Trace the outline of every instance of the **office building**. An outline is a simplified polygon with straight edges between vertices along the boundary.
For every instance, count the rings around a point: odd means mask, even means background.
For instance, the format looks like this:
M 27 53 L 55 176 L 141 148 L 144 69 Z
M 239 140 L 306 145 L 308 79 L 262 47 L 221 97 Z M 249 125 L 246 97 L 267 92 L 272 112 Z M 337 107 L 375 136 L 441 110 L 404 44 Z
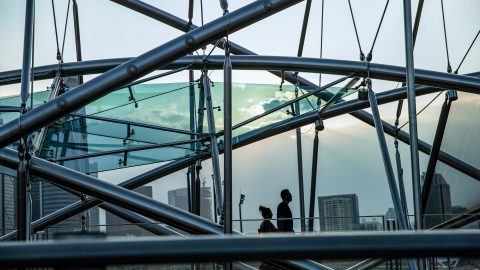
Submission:
M 342 195 L 322 196 L 318 197 L 320 224 L 320 231 L 348 231 L 357 230 L 360 228 L 359 223 L 359 217 L 358 198 L 356 194 L 346 194 Z
M 188 192 L 187 188 L 181 188 L 177 189 L 168 191 L 168 204 L 174 206 L 183 210 L 187 211 L 189 210 L 188 205 Z M 200 209 L 200 216 L 213 221 L 212 208 L 212 193 L 210 187 L 205 187 L 205 183 L 201 188 Z
M 138 226 L 131 223 L 109 212 L 106 212 L 106 226 L 107 224 L 106 230 L 108 236 L 149 236 L 153 234 L 143 229 Z M 152 198 L 152 186 L 142 186 L 132 190 L 145 196 Z
M 452 212 L 452 206 L 450 190 L 450 186 L 442 175 L 443 174 L 435 173 L 433 177 L 432 183 L 426 208 L 425 213 L 425 224 L 426 228 L 432 227 L 449 219 Z

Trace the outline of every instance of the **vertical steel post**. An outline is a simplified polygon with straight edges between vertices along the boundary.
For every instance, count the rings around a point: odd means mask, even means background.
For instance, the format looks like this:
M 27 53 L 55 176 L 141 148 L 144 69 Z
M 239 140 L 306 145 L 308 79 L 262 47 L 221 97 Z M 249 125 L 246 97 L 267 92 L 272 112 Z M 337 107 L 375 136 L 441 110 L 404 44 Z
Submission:
M 26 209 L 27 211 L 26 185 L 26 170 L 25 161 L 21 160 L 18 165 L 17 174 L 17 207 L 16 211 L 17 225 L 17 230 L 18 234 L 16 240 L 23 241 L 27 240 L 27 220 L 26 218 L 27 214 Z
M 419 163 L 418 140 L 417 122 L 416 113 L 415 82 L 413 51 L 412 23 L 411 12 L 411 0 L 404 0 L 404 19 L 406 66 L 407 95 L 409 120 L 410 141 L 411 163 L 413 188 L 414 202 L 415 222 L 417 231 L 423 228 L 422 224 L 421 193 L 420 180 Z
M 383 161 L 390 190 L 395 211 L 399 222 L 399 226 L 401 230 L 407 230 L 407 221 L 405 217 L 396 183 L 393 169 L 389 154 L 388 149 L 385 138 L 382 122 L 378 108 L 377 100 L 375 94 L 372 89 L 372 82 L 368 77 L 367 81 L 368 91 L 368 97 L 371 108 L 372 114 L 374 121 L 376 131 L 381 151 Z M 417 266 L 414 260 L 409 260 L 410 270 L 416 270 Z
M 426 210 L 427 205 L 432 182 L 442 142 L 452 102 L 458 98 L 457 94 L 455 90 L 451 90 L 446 93 L 444 104 L 443 102 L 433 142 L 427 167 L 424 183 L 422 191 L 422 213 Z
M 200 208 L 201 200 L 201 187 L 200 183 L 201 181 L 200 176 L 200 172 L 202 168 L 201 164 L 201 160 L 197 160 L 195 164 L 195 169 L 196 175 L 194 183 L 194 195 L 193 197 L 194 201 L 194 205 L 193 210 L 194 208 L 194 214 L 198 215 L 199 217 L 201 214 L 201 206 Z
M 314 218 L 315 200 L 316 192 L 317 172 L 318 150 L 319 141 L 318 138 L 318 132 L 316 129 L 313 145 L 312 163 L 311 182 L 310 196 L 309 215 L 308 231 L 313 232 L 314 224 Z
M 232 64 L 230 60 L 230 53 L 228 47 L 225 52 L 224 73 L 224 109 L 223 107 L 224 115 L 224 214 L 225 218 L 224 225 L 224 234 L 231 234 L 233 229 L 232 228 L 232 190 L 233 186 L 232 165 L 232 160 L 233 156 L 232 149 Z
M 301 129 L 297 127 L 296 131 L 297 151 L 297 162 L 299 179 L 299 193 L 300 209 L 301 227 L 301 231 L 304 232 L 306 228 L 305 223 L 305 209 L 304 194 L 303 171 L 302 149 L 301 138 Z M 301 57 L 303 53 L 304 44 L 308 23 L 311 5 L 312 0 L 307 0 L 306 3 L 304 17 L 302 25 L 301 33 L 297 55 L 299 57 Z M 295 114 L 300 116 L 300 107 L 298 101 L 295 105 Z M 298 83 L 298 72 L 296 72 L 295 77 Z M 295 92 L 296 97 L 298 97 L 298 89 L 296 89 Z
M 18 179 L 17 184 L 17 220 L 18 240 L 23 241 L 27 240 L 30 235 L 29 227 L 30 217 L 30 213 L 26 211 L 30 209 L 30 194 L 27 188 L 28 177 L 25 156 L 26 150 L 25 149 L 25 145 L 19 147 L 22 151 L 19 155 L 20 161 L 18 166 L 17 175 Z M 26 113 L 26 103 L 28 99 L 30 90 L 31 74 L 33 51 L 33 44 L 34 12 L 34 0 L 27 0 L 26 3 L 25 19 L 24 38 L 23 57 L 21 79 L 21 114 Z M 18 126 L 21 142 L 26 134 L 22 134 L 20 121 Z
M 75 38 L 76 56 L 76 60 L 78 61 L 82 61 L 81 41 L 80 34 L 80 25 L 78 12 L 78 8 L 77 1 L 73 0 L 73 10 L 74 30 Z M 79 76 L 78 77 L 78 83 L 79 85 L 83 84 L 83 76 L 81 75 Z
M 189 99 L 190 121 L 190 131 L 195 133 L 195 115 L 196 117 L 195 108 L 195 95 L 194 74 L 194 70 L 189 70 Z M 188 181 L 187 186 L 187 195 L 189 207 L 189 211 L 192 212 L 193 208 L 192 207 L 192 196 L 194 189 L 192 188 L 192 184 L 195 178 L 194 170 L 194 166 L 190 166 L 188 173 L 190 181 Z M 191 151 L 194 152 L 196 147 L 195 143 L 191 143 L 190 148 Z M 195 135 L 191 135 L 190 138 L 191 140 L 195 139 Z
M 238 204 L 239 208 L 239 218 L 240 228 L 240 232 L 243 233 L 243 227 L 242 212 L 242 203 L 240 203 Z
M 297 163 L 298 172 L 299 192 L 300 211 L 301 225 L 301 232 L 305 231 L 306 226 L 305 225 L 305 213 L 304 192 L 303 169 L 302 151 L 301 134 L 301 129 L 297 127 L 296 131 Z M 296 102 L 294 106 L 295 110 L 294 115 L 300 115 L 300 107 L 299 102 Z M 297 99 L 298 96 L 298 90 L 295 90 L 295 95 Z
M 31 77 L 32 56 L 33 40 L 34 16 L 34 0 L 26 0 L 25 24 L 24 35 L 23 60 L 22 64 L 21 85 L 21 96 L 22 108 L 26 108 L 26 102 L 29 96 L 29 92 Z
M 210 138 L 210 145 L 212 161 L 212 167 L 215 180 L 216 196 L 217 207 L 216 212 L 217 215 L 223 215 L 223 207 L 222 182 L 221 178 L 219 162 L 219 153 L 216 135 L 215 122 L 213 108 L 213 103 L 211 94 L 210 81 L 208 74 L 208 70 L 202 70 L 203 88 L 206 100 L 206 106 L 208 126 Z
M 192 210 L 194 214 L 200 215 L 200 181 L 200 177 L 199 173 L 201 169 L 201 160 L 197 160 L 195 164 L 191 166 L 192 174 L 193 172 L 192 179 Z M 205 104 L 205 93 L 202 85 L 199 88 L 199 97 L 197 113 L 198 112 L 197 118 L 198 116 L 197 125 L 197 133 L 199 134 L 203 133 L 203 129 Z M 196 146 L 197 151 L 201 149 L 203 143 L 199 141 Z M 194 79 L 192 76 L 190 79 Z
M 401 167 L 401 159 L 399 151 L 396 151 L 396 156 L 395 154 L 397 165 L 397 171 L 399 187 L 400 197 L 403 210 L 404 213 L 403 213 L 407 220 L 407 227 L 410 227 L 408 221 L 408 212 L 407 210 L 408 208 L 405 190 L 404 186 L 403 175 L 403 170 Z
M 186 174 L 187 186 L 187 198 L 188 210 L 191 214 L 192 212 L 192 195 L 191 197 L 192 192 L 192 188 L 191 184 L 192 182 L 190 177 L 191 175 L 190 171 L 191 167 L 189 166 Z

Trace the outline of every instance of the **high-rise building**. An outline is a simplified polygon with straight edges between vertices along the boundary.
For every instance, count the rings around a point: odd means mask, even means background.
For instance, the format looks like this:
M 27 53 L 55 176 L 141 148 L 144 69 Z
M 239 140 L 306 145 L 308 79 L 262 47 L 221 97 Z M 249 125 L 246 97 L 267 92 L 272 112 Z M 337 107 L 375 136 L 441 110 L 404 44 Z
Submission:
M 1 236 L 15 230 L 16 228 L 16 186 L 17 178 L 15 177 L 16 171 L 10 169 L 2 166 L 0 166 L 0 225 L 0 230 Z
M 154 235 L 151 233 L 143 229 L 138 226 L 133 224 L 111 213 L 107 212 L 106 213 L 107 236 L 149 236 Z M 132 190 L 145 196 L 152 198 L 152 186 L 142 186 Z
M 200 203 L 200 216 L 213 221 L 212 208 L 212 195 L 211 188 L 204 185 L 200 190 L 200 196 L 201 194 Z M 188 192 L 187 188 L 181 188 L 177 189 L 168 191 L 168 204 L 187 211 L 189 210 L 188 205 Z
M 360 229 L 359 217 L 358 198 L 356 194 L 342 194 L 344 195 L 320 196 L 318 198 L 320 225 L 320 231 L 348 231 Z
M 362 218 L 360 222 L 360 229 L 364 231 L 382 231 L 383 229 L 383 223 L 378 220 L 382 220 L 381 217 L 375 218 L 377 217 L 372 217 L 374 218 Z
M 452 213 L 452 208 L 450 191 L 450 187 L 443 176 L 439 173 L 435 173 L 433 177 L 426 208 L 425 213 L 425 226 L 428 228 L 436 225 L 450 218 L 450 214 Z

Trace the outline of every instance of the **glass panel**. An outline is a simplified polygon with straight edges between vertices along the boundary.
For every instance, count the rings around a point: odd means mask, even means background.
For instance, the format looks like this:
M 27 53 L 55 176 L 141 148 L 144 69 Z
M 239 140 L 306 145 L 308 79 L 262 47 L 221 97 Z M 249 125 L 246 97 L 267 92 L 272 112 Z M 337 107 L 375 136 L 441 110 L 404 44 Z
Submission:
M 12 96 L 0 98 L 0 106 L 13 106 L 20 107 L 21 101 L 20 96 L 16 95 Z M 33 93 L 33 103 L 34 107 L 35 107 L 42 104 L 47 101 L 50 91 L 39 91 Z M 28 101 L 28 106 L 30 103 L 30 98 Z
M 106 120 L 92 119 L 81 117 L 73 117 L 73 119 L 54 126 L 58 130 L 65 130 L 113 138 L 125 140 L 125 144 L 131 142 L 147 144 L 157 144 L 170 142 L 185 141 L 190 140 L 191 135 L 182 133 L 172 132 L 161 130 L 161 127 L 157 128 L 152 128 L 135 125 L 135 121 L 130 124 L 122 123 L 118 123 Z
M 154 124 L 176 128 L 185 130 L 189 130 L 189 83 L 170 83 L 166 84 L 140 84 L 131 87 L 133 99 L 128 88 L 124 88 L 111 93 L 89 104 L 85 108 L 85 114 L 150 124 Z
M 42 150 L 41 157 L 58 162 L 63 165 L 86 173 L 139 165 L 175 159 L 193 155 L 199 152 L 192 151 L 189 144 L 182 144 L 171 147 L 138 150 L 134 147 L 154 147 L 158 144 L 187 141 L 194 137 L 186 131 L 190 129 L 190 100 L 190 83 L 170 83 L 168 84 L 141 84 L 113 92 L 89 104 L 80 110 L 73 116 L 69 116 L 51 126 L 48 130 L 47 139 Z M 295 86 L 285 85 L 280 89 L 278 85 L 256 84 L 239 84 L 233 84 L 233 124 L 235 125 L 265 112 L 295 98 Z M 235 136 L 290 118 L 293 111 L 293 106 L 288 106 L 238 128 L 234 132 Z M 213 83 L 211 89 L 213 106 L 219 108 L 214 111 L 215 122 L 217 131 L 223 129 L 223 113 L 220 108 L 223 104 L 223 83 Z M 325 101 L 318 101 L 316 95 L 300 100 L 300 112 L 304 113 L 325 105 Z M 335 96 L 341 88 L 333 87 L 319 93 L 325 97 L 338 99 L 355 92 L 351 88 Z M 113 153 L 107 156 L 100 156 L 66 161 L 65 158 L 114 150 L 119 151 L 129 149 L 130 153 L 125 156 L 124 152 Z M 0 105 L 17 106 L 20 101 L 18 95 L 0 99 Z M 34 105 L 42 104 L 48 97 L 49 91 L 34 93 Z M 18 113 L 0 113 L 0 119 L 5 123 L 18 117 Z M 133 122 L 166 127 L 170 130 L 147 126 L 136 126 Z M 203 132 L 208 132 L 207 117 L 205 111 L 200 111 L 204 113 Z M 299 88 L 299 96 L 315 88 Z M 197 95 L 201 89 L 196 83 L 193 87 Z M 77 115 L 88 115 L 94 118 L 79 116 Z M 196 118 L 200 110 L 195 110 Z M 124 121 L 130 121 L 130 125 Z
M 186 157 L 205 152 L 194 151 L 190 150 L 191 144 L 180 144 L 168 147 L 159 147 L 155 144 L 133 141 L 129 141 L 125 143 L 123 139 L 88 134 L 71 131 L 62 132 L 50 127 L 42 152 L 41 157 L 58 163 L 69 168 L 86 173 L 91 173 L 101 171 L 141 165 L 176 159 Z M 106 154 L 101 153 L 106 151 L 116 151 L 114 152 L 106 152 Z M 142 146 L 141 150 L 137 149 Z M 83 156 L 87 154 L 91 156 Z

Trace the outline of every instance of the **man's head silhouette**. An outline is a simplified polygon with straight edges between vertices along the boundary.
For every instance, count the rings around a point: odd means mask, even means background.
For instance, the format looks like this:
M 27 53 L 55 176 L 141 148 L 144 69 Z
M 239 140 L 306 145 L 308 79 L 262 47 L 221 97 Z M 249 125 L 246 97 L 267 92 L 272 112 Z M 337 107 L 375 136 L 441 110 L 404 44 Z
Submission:
M 288 203 L 292 201 L 292 196 L 289 190 L 287 189 L 285 189 L 281 191 L 281 195 L 280 193 L 283 202 Z

